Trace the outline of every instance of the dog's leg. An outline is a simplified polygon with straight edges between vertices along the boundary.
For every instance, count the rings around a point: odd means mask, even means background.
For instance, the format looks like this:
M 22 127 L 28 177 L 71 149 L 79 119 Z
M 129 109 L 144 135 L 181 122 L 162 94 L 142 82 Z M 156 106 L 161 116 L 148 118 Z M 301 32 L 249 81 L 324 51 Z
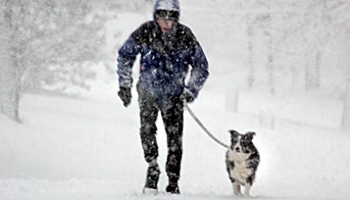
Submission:
M 250 192 L 251 184 L 247 183 L 245 187 L 244 197 L 248 198 L 249 196 L 250 198 Z
M 240 185 L 237 181 L 233 181 L 232 184 L 234 195 L 237 196 L 242 195 L 241 192 Z

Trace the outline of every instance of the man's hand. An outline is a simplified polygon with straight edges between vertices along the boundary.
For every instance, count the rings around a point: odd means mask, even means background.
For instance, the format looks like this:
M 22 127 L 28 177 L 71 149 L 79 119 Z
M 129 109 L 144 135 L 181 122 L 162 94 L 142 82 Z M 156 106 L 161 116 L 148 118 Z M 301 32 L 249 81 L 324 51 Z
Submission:
M 189 103 L 193 102 L 195 98 L 193 94 L 190 90 L 186 89 L 185 89 L 183 93 L 184 94 L 181 94 L 180 98 L 181 100 L 186 102 Z
M 118 93 L 118 95 L 123 102 L 123 105 L 126 107 L 130 104 L 132 96 L 131 93 L 131 88 L 125 87 L 120 87 L 120 89 Z

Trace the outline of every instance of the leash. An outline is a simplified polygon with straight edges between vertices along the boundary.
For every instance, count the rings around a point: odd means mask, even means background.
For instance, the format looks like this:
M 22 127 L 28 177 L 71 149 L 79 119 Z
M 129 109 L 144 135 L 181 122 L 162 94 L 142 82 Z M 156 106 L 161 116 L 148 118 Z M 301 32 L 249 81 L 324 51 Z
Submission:
M 184 104 L 186 108 L 192 117 L 197 123 L 204 131 L 207 135 L 217 143 L 225 148 L 228 148 L 228 146 L 219 140 L 212 134 L 208 131 L 208 130 L 198 118 L 190 108 L 187 103 L 187 102 L 184 101 Z

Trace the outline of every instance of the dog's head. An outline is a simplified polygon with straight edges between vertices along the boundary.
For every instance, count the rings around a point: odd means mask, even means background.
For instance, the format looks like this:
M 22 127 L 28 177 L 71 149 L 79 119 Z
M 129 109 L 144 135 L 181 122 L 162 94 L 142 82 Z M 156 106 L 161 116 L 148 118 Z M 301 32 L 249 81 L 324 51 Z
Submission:
M 240 153 L 251 153 L 255 151 L 255 147 L 252 141 L 253 138 L 255 134 L 255 132 L 248 132 L 244 134 L 240 134 L 240 133 L 234 130 L 230 130 L 231 138 L 231 145 L 230 147 L 232 151 Z

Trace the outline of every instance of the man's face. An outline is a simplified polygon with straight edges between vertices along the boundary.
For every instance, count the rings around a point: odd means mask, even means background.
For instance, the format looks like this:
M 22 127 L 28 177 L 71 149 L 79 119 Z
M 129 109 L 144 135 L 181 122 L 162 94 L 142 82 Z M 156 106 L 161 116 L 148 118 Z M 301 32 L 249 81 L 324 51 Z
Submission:
M 158 10 L 157 12 L 156 10 L 156 15 L 157 23 L 159 26 L 162 32 L 165 33 L 169 31 L 173 26 L 175 22 L 178 17 L 179 13 L 175 11 L 162 10 Z
M 157 20 L 157 24 L 158 24 L 160 28 L 163 33 L 167 33 L 173 26 L 175 22 L 175 20 L 171 19 L 162 18 L 158 18 Z

